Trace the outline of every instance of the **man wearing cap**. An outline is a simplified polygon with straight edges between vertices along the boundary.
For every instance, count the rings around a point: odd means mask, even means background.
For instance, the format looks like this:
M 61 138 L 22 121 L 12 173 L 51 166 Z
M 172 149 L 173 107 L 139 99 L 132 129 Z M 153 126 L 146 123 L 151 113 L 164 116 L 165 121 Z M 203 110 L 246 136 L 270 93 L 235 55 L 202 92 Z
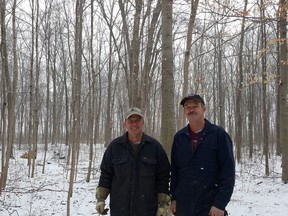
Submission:
M 232 195 L 235 181 L 235 165 L 231 138 L 223 128 L 209 122 L 204 116 L 206 109 L 204 101 L 200 95 L 194 94 L 190 94 L 183 98 L 180 104 L 183 106 L 185 115 L 188 121 L 188 125 L 177 132 L 174 137 L 171 154 L 171 183 L 170 188 L 172 199 L 170 208 L 173 214 L 179 216 L 221 216 L 228 215 L 225 209 Z
M 101 215 L 107 214 L 108 208 L 105 208 L 105 201 L 110 194 L 110 216 L 166 216 L 166 213 L 169 209 L 169 203 L 170 199 L 169 192 L 170 170 L 171 170 L 168 158 L 161 144 L 155 139 L 149 136 L 143 132 L 144 124 L 144 120 L 143 115 L 140 109 L 136 107 L 132 107 L 126 112 L 124 125 L 127 130 L 125 134 L 115 139 L 110 143 L 105 152 L 100 166 L 101 172 L 98 186 L 96 190 L 96 197 L 97 201 L 96 208 L 97 212 Z

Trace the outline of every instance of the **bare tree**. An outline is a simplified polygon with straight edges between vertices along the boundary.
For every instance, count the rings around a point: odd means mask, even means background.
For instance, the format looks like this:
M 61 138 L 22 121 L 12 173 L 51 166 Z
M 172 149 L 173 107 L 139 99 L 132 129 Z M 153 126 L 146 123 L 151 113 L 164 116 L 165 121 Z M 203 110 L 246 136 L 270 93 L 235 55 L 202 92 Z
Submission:
M 183 87 L 182 98 L 186 95 L 188 94 L 188 86 L 189 76 L 188 76 L 191 69 L 190 68 L 191 47 L 192 47 L 192 35 L 194 28 L 197 11 L 199 0 L 191 0 L 190 7 L 191 7 L 190 11 L 191 9 L 188 25 L 187 34 L 186 45 L 186 49 L 184 53 L 183 75 Z M 178 122 L 181 124 L 177 127 L 181 127 L 186 121 L 183 111 L 180 108 L 179 113 L 179 117 Z
M 153 87 L 153 78 L 155 79 L 157 76 L 156 72 L 157 58 L 160 55 L 157 46 L 159 42 L 161 34 L 161 29 L 157 26 L 159 26 L 161 10 L 161 0 L 157 0 L 156 4 L 153 11 L 151 13 L 153 1 L 149 1 L 146 12 L 144 18 L 147 22 L 147 41 L 142 41 L 143 47 L 141 50 L 146 50 L 143 53 L 144 59 L 142 68 L 141 77 L 140 83 L 142 83 L 140 90 L 141 104 L 140 106 L 146 114 L 146 129 L 148 133 L 154 136 L 159 135 L 154 131 L 152 126 L 155 118 L 152 118 L 152 112 L 151 107 L 154 102 L 149 99 L 156 94 L 150 89 Z M 144 28 L 143 30 L 144 25 L 142 25 L 141 35 L 146 35 Z M 151 22 L 148 21 L 151 20 Z
M 123 27 L 123 32 L 125 39 L 126 43 L 126 47 L 128 56 L 127 56 L 129 71 L 127 71 L 129 74 L 128 84 L 129 106 L 136 106 L 140 107 L 140 98 L 138 94 L 139 93 L 138 88 L 139 63 L 140 40 L 139 35 L 140 23 L 141 13 L 143 5 L 143 2 L 140 0 L 135 0 L 134 7 L 135 7 L 134 18 L 133 22 L 134 21 L 132 29 L 132 39 L 130 39 L 130 29 L 128 23 L 128 16 L 127 18 L 128 13 L 125 9 L 125 5 L 122 0 L 118 1 L 122 19 Z
M 94 113 L 95 107 L 95 89 L 94 85 L 96 84 L 96 77 L 94 67 L 93 46 L 94 24 L 93 26 L 94 18 L 94 2 L 95 1 L 91 0 L 90 4 L 91 6 L 91 12 L 90 17 L 91 21 L 90 26 L 90 50 L 89 48 L 90 56 L 90 63 L 89 84 L 89 90 L 90 94 L 88 96 L 88 119 L 87 138 L 87 142 L 89 145 L 89 157 L 88 170 L 86 180 L 86 182 L 90 182 L 92 165 L 93 155 L 93 141 L 94 121 L 94 117 L 95 111 Z
M 4 77 L 4 85 L 3 85 L 5 97 L 3 98 L 7 98 L 8 124 L 7 133 L 7 142 L 4 140 L 2 140 L 2 164 L 0 184 L 0 194 L 2 187 L 5 188 L 6 184 L 10 157 L 13 157 L 12 150 L 14 142 L 15 130 L 15 114 L 16 98 L 18 82 L 18 70 L 17 43 L 16 20 L 16 13 L 15 13 L 17 5 L 17 0 L 14 0 L 12 10 L 12 19 L 13 41 L 13 80 L 11 81 L 9 73 L 8 64 L 8 57 L 6 41 L 6 34 L 5 17 L 6 5 L 5 1 L 1 1 L 1 40 L 2 38 L 1 45 L 1 49 L 2 69 Z M 4 151 L 5 153 L 5 143 L 7 143 L 6 160 L 5 159 Z M 5 135 L 5 130 L 3 132 L 3 138 Z M 7 107 L 5 104 L 3 108 Z M 3 123 L 5 126 L 6 124 L 4 121 Z M 4 99 L 4 105 L 6 102 Z M 5 110 L 4 108 L 4 116 L 5 114 Z M 6 126 L 2 127 L 5 129 Z
M 162 3 L 162 78 L 161 91 L 162 95 L 161 128 L 161 142 L 170 159 L 171 146 L 175 132 L 175 125 L 174 90 L 174 79 L 173 60 L 172 37 L 172 22 L 173 0 L 163 0 Z
M 113 32 L 109 31 L 109 48 L 108 67 L 108 71 L 107 80 L 108 84 L 107 89 L 107 95 L 106 114 L 105 132 L 104 145 L 107 147 L 111 140 L 112 126 L 112 121 L 111 110 L 113 106 L 112 105 L 113 98 L 112 97 L 112 81 L 113 69 L 114 69 L 112 65 L 113 64 L 112 61 L 113 50 L 112 46 L 112 33 Z
M 35 161 L 37 153 L 38 134 L 39 122 L 39 76 L 40 72 L 39 51 L 39 33 L 38 35 L 39 27 L 39 18 L 40 20 L 39 13 L 39 0 L 36 0 L 35 6 L 36 8 L 36 14 L 35 29 L 36 33 L 35 38 L 35 56 L 36 60 L 35 67 L 35 76 L 34 85 L 31 86 L 35 87 L 32 89 L 34 97 L 32 101 L 33 115 L 33 124 L 32 122 L 33 127 L 32 132 L 33 130 L 32 141 L 32 148 L 35 156 L 33 157 L 32 158 L 32 166 L 31 175 L 32 179 L 34 177 L 35 167 Z M 32 69 L 31 74 L 34 70 Z M 33 65 L 32 63 L 31 66 Z
M 51 36 L 52 32 L 50 18 L 51 20 L 51 1 L 49 5 L 45 5 L 47 8 L 47 13 L 45 13 L 44 24 L 44 36 L 45 34 L 44 42 L 45 50 L 46 56 L 45 54 L 47 64 L 46 65 L 46 78 L 47 76 L 46 85 L 46 116 L 44 128 L 44 146 L 45 144 L 44 151 L 44 155 L 42 173 L 46 172 L 45 171 L 46 159 L 48 147 L 49 128 L 50 110 L 50 72 L 51 52 Z
M 107 90 L 106 113 L 105 111 L 106 118 L 104 132 L 104 146 L 107 147 L 111 140 L 112 134 L 112 130 L 113 126 L 112 121 L 113 99 L 114 101 L 113 86 L 113 81 L 112 77 L 115 73 L 113 51 L 116 46 L 116 52 L 119 52 L 117 41 L 117 37 L 113 31 L 114 26 L 115 22 L 113 15 L 114 15 L 115 3 L 114 1 L 110 2 L 110 7 L 111 13 L 106 13 L 105 8 L 105 2 L 101 1 L 98 1 L 98 4 L 100 7 L 102 15 L 105 21 L 109 31 L 108 55 L 108 59 L 107 64 L 108 64 L 107 75 Z M 119 4 L 121 4 L 121 1 L 119 1 Z M 99 103 L 101 104 L 100 100 Z
M 265 173 L 267 177 L 270 173 L 269 168 L 269 148 L 268 141 L 269 143 L 268 136 L 268 118 L 269 118 L 267 110 L 267 99 L 266 101 L 267 95 L 267 84 L 268 80 L 267 75 L 267 58 L 265 54 L 267 49 L 266 38 L 266 33 L 265 12 L 265 8 L 263 0 L 261 0 L 260 6 L 261 16 L 261 49 L 262 51 L 261 55 L 262 75 L 262 102 L 263 100 L 262 107 L 262 114 L 263 118 L 262 122 L 263 126 L 263 153 L 265 157 Z
M 72 118 L 71 143 L 72 146 L 71 151 L 71 161 L 70 180 L 68 193 L 67 204 L 67 216 L 71 215 L 70 214 L 70 199 L 73 193 L 73 185 L 75 173 L 76 159 L 79 153 L 80 137 L 80 131 L 81 111 L 80 107 L 81 101 L 81 72 L 82 64 L 81 66 L 82 56 L 82 36 L 83 16 L 83 12 L 84 4 L 85 0 L 77 0 L 76 5 L 75 13 L 76 17 L 75 24 L 75 43 L 74 62 L 72 80 L 72 108 L 71 106 L 72 114 L 71 112 Z
M 280 106 L 280 112 L 279 116 L 280 126 L 280 139 L 282 150 L 282 179 L 286 184 L 288 181 L 288 132 L 287 134 L 288 128 L 288 97 L 287 99 L 288 91 L 288 77 L 287 70 L 288 72 L 287 56 L 288 58 L 287 51 L 287 10 L 288 4 L 287 0 L 279 0 L 279 20 L 280 36 L 279 40 L 280 46 L 280 83 L 279 88 L 280 96 L 279 94 Z
M 34 151 L 33 146 L 33 142 L 34 134 L 33 130 L 35 129 L 33 126 L 34 121 L 33 121 L 35 118 L 34 114 L 35 104 L 34 88 L 35 90 L 35 76 L 34 71 L 35 57 L 34 59 L 35 51 L 35 18 L 35 2 L 36 1 L 32 0 L 30 5 L 31 9 L 31 44 L 29 72 L 29 114 L 28 125 L 29 123 L 28 130 L 28 140 L 29 150 L 27 151 Z M 31 173 L 33 176 L 33 174 L 31 170 L 31 159 L 32 158 L 28 157 L 28 166 L 29 164 L 28 171 L 28 176 L 31 177 Z
M 13 100 L 13 90 L 9 74 L 8 61 L 7 45 L 6 36 L 6 22 L 5 24 L 6 17 L 5 13 L 6 9 L 6 0 L 1 0 L 0 11 L 1 33 L 1 52 L 2 70 L 3 82 L 4 80 L 3 87 L 3 96 L 4 96 L 2 112 L 3 117 L 2 118 L 3 122 L 2 143 L 2 163 L 1 172 L 0 187 L 1 185 L 0 194 L 3 187 L 5 189 L 7 180 L 9 163 L 12 152 L 12 145 L 13 139 L 12 141 L 14 131 L 12 131 L 14 123 L 8 120 L 14 120 L 13 115 L 14 117 L 14 112 L 13 101 L 15 101 L 15 97 Z M 7 111 L 8 113 L 7 141 L 4 139 L 6 132 L 6 116 Z M 6 156 L 4 154 L 6 148 Z M 15 15 L 15 9 L 14 11 L 14 17 Z M 5 145 L 6 142 L 6 147 Z
M 247 12 L 246 14 L 247 8 L 248 0 L 245 0 L 243 12 L 243 16 L 242 21 L 241 28 L 240 45 L 238 58 L 239 58 L 238 74 L 239 80 L 237 84 L 236 91 L 236 105 L 235 116 L 236 120 L 235 129 L 236 152 L 236 158 L 238 162 L 241 162 L 242 156 L 242 152 L 243 132 L 243 114 L 241 109 L 242 105 L 242 100 L 243 84 L 244 80 L 243 75 L 243 48 L 244 44 L 245 24 L 246 18 Z

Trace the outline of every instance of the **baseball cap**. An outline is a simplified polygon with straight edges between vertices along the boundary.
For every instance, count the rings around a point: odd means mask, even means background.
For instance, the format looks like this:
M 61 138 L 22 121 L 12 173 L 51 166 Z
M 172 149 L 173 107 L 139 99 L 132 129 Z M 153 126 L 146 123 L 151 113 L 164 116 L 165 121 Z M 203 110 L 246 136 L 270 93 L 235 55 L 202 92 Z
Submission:
M 182 99 L 180 103 L 183 107 L 184 105 L 184 104 L 188 99 L 192 99 L 196 100 L 200 102 L 204 105 L 205 105 L 203 98 L 199 95 L 197 94 L 191 93 L 189 94 Z
M 143 119 L 143 115 L 142 112 L 139 108 L 135 107 L 130 107 L 132 108 L 129 108 L 125 114 L 125 119 L 127 119 L 132 115 L 138 115 L 142 117 Z

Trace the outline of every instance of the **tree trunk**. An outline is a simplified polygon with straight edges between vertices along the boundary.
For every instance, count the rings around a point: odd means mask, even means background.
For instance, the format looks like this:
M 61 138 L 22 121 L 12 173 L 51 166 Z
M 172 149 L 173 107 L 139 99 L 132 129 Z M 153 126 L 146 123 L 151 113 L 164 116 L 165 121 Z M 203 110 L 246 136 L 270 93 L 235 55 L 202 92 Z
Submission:
M 92 165 L 93 153 L 93 144 L 94 118 L 94 114 L 95 96 L 94 91 L 95 79 L 96 77 L 94 73 L 94 67 L 93 40 L 93 35 L 94 35 L 93 31 L 94 27 L 93 22 L 94 21 L 93 16 L 94 5 L 93 0 L 91 0 L 90 5 L 91 3 L 91 13 L 90 20 L 91 18 L 90 31 L 90 45 L 89 49 L 90 55 L 90 63 L 89 84 L 89 88 L 90 92 L 88 96 L 88 119 L 87 138 L 88 136 L 87 142 L 89 146 L 89 154 L 88 171 L 87 173 L 86 182 L 90 182 Z
M 146 129 L 147 133 L 152 135 L 154 131 L 152 129 L 152 123 L 154 119 L 151 118 L 151 106 L 150 106 L 152 102 L 150 97 L 153 93 L 151 88 L 152 88 L 153 77 L 155 76 L 155 70 L 154 70 L 158 53 L 154 51 L 157 46 L 159 39 L 159 34 L 157 26 L 161 12 L 161 0 L 157 0 L 157 3 L 153 12 L 153 16 L 152 17 L 151 22 L 147 31 L 148 33 L 147 43 L 144 62 L 143 69 L 141 73 L 142 74 L 140 83 L 144 83 L 143 84 L 140 89 L 141 105 L 140 106 L 146 117 Z M 149 9 L 146 16 L 150 16 L 151 5 L 152 1 L 149 1 Z
M 71 153 L 71 165 L 69 187 L 68 191 L 67 206 L 67 216 L 71 215 L 70 214 L 70 198 L 72 197 L 73 191 L 74 180 L 76 163 L 76 158 L 79 153 L 80 138 L 80 134 L 81 127 L 80 129 L 81 114 L 80 116 L 81 110 L 80 104 L 81 102 L 81 72 L 82 64 L 81 66 L 82 56 L 82 38 L 83 18 L 83 14 L 84 0 L 77 0 L 76 5 L 76 12 L 75 35 L 75 47 L 74 60 L 72 80 L 72 104 L 71 113 L 72 117 L 71 146 L 72 144 Z
M 243 125 L 242 108 L 241 110 L 243 100 L 242 102 L 243 81 L 243 52 L 245 28 L 245 23 L 246 17 L 244 12 L 243 16 L 241 30 L 240 46 L 239 53 L 239 67 L 238 75 L 239 79 L 238 84 L 236 91 L 236 108 L 235 112 L 236 122 L 235 126 L 236 128 L 235 134 L 236 148 L 236 158 L 238 162 L 241 162 L 242 156 L 242 151 L 243 133 L 242 129 Z M 243 11 L 245 12 L 247 10 L 247 6 L 248 0 L 245 0 L 244 10 Z
M 162 82 L 161 89 L 162 95 L 161 130 L 161 142 L 169 158 L 171 153 L 171 148 L 175 131 L 175 122 L 174 99 L 174 81 L 173 60 L 172 37 L 172 20 L 173 0 L 163 0 L 162 3 Z
M 39 122 L 38 118 L 39 118 L 39 77 L 40 72 L 39 65 L 39 52 L 38 47 L 39 41 L 38 41 L 39 21 L 39 0 L 36 0 L 36 6 L 35 4 L 36 10 L 36 23 L 35 30 L 36 34 L 35 41 L 35 56 L 36 60 L 35 69 L 35 82 L 33 92 L 34 90 L 33 110 L 33 139 L 32 143 L 33 143 L 32 149 L 36 157 L 32 157 L 32 165 L 31 178 L 35 177 L 34 176 L 35 168 L 35 161 L 37 154 L 38 133 Z
M 262 74 L 262 110 L 263 138 L 263 154 L 265 158 L 265 176 L 269 176 L 270 171 L 269 170 L 269 148 L 268 129 L 268 119 L 269 117 L 267 111 L 267 81 L 268 83 L 267 76 L 267 61 L 266 52 L 263 50 L 267 50 L 266 39 L 266 32 L 265 13 L 265 9 L 263 0 L 261 0 L 260 10 L 261 12 L 261 50 L 263 51 L 261 56 Z
M 223 81 L 222 61 L 222 43 L 221 32 L 223 31 L 220 31 L 217 40 L 218 46 L 219 48 L 215 50 L 218 50 L 217 66 L 218 82 L 218 96 L 217 94 L 218 102 L 214 103 L 219 105 L 218 106 L 217 109 L 219 110 L 218 115 L 218 124 L 224 128 L 225 128 L 225 93 L 223 87 L 224 86 Z
M 134 106 L 140 107 L 141 103 L 141 98 L 139 95 L 139 84 L 138 86 L 139 80 L 139 63 L 140 41 L 139 34 L 141 14 L 143 4 L 142 0 L 135 0 L 135 3 L 132 5 L 135 7 L 135 11 L 133 23 L 132 40 L 130 40 L 130 35 L 131 33 L 128 26 L 125 8 L 125 5 L 122 0 L 118 0 L 120 10 L 123 24 L 123 32 L 125 39 L 127 52 L 128 52 L 127 58 L 129 67 L 129 71 L 126 71 L 127 75 L 128 87 L 129 107 Z
M 104 139 L 104 143 L 105 147 L 107 147 L 111 141 L 112 125 L 111 115 L 112 103 L 112 76 L 113 72 L 112 63 L 112 36 L 110 33 L 109 38 L 109 51 L 110 53 L 109 58 L 108 75 L 107 79 L 108 83 L 107 90 L 107 95 L 106 114 L 105 130 L 104 134 L 105 138 Z
M 42 174 L 44 174 L 45 173 L 46 159 L 48 147 L 49 135 L 49 129 L 50 109 L 50 72 L 51 52 L 51 27 L 50 18 L 51 20 L 50 14 L 52 14 L 48 12 L 47 14 L 46 12 L 45 23 L 46 26 L 45 31 L 45 43 L 46 63 L 47 61 L 46 68 L 46 116 L 44 124 L 44 156 L 43 161 Z M 50 11 L 51 9 L 52 8 L 47 9 Z
M 1 126 L 3 123 L 2 130 L 2 141 L 1 139 L 2 147 L 2 158 L 1 162 L 2 162 L 1 172 L 0 187 L 1 185 L 0 192 L 1 194 L 2 188 L 6 187 L 7 178 L 8 174 L 8 170 L 10 158 L 10 152 L 12 148 L 13 147 L 5 146 L 6 141 L 5 136 L 6 138 L 6 120 L 7 98 L 7 92 L 10 92 L 7 88 L 10 82 L 9 77 L 8 64 L 7 48 L 6 43 L 6 34 L 5 17 L 6 5 L 5 1 L 1 1 L 0 10 L 1 33 L 1 54 L 2 68 L 3 93 L 3 98 L 1 102 L 3 103 L 3 107 L 1 107 L 1 121 L 2 119 Z
M 287 51 L 287 8 L 288 4 L 287 0 L 279 0 L 279 11 L 280 11 L 279 15 L 280 37 L 279 41 L 280 45 L 280 77 L 279 88 L 280 96 L 279 94 L 280 108 L 280 139 L 282 150 L 282 179 L 286 184 L 288 181 L 288 123 L 287 125 L 288 119 L 288 77 L 287 70 L 288 72 Z
M 183 75 L 183 87 L 182 98 L 186 96 L 187 95 L 189 90 L 188 87 L 189 76 L 190 68 L 190 63 L 189 65 L 191 55 L 192 39 L 192 35 L 194 27 L 197 11 L 199 0 L 191 0 L 191 2 L 190 6 L 191 6 L 190 10 L 190 14 L 188 26 L 186 44 L 186 49 L 184 53 Z M 182 109 L 179 109 L 179 119 L 177 120 L 178 124 L 178 127 L 176 128 L 181 128 L 185 124 L 186 120 L 184 113 Z

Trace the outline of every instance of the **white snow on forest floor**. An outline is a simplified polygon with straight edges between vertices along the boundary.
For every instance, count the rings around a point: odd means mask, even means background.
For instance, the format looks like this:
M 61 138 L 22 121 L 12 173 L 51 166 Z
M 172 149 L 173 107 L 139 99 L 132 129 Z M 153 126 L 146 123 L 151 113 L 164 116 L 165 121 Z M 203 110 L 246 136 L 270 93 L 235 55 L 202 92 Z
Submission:
M 67 194 L 69 183 L 70 174 L 66 159 L 60 159 L 59 156 L 66 156 L 68 149 L 65 145 L 57 145 L 50 146 L 47 155 L 44 174 L 42 174 L 43 164 L 43 152 L 44 147 L 39 145 L 35 169 L 35 174 L 33 178 L 28 177 L 28 172 L 27 159 L 19 158 L 25 151 L 24 147 L 22 150 L 14 149 L 13 151 L 15 159 L 11 159 L 7 184 L 0 197 L 0 216 L 63 216 L 67 215 Z M 250 161 L 248 160 L 244 161 L 242 166 L 237 165 L 236 182 L 233 196 L 227 208 L 230 216 L 287 216 L 288 208 L 287 193 L 288 195 L 288 184 L 284 184 L 281 180 L 281 157 L 274 156 L 270 158 L 270 176 L 265 176 L 264 165 L 260 157 Z M 95 210 L 95 189 L 97 185 L 99 176 L 99 166 L 104 150 L 103 145 L 95 145 L 94 151 L 96 152 L 93 162 L 93 169 L 90 182 L 86 182 L 88 167 L 88 159 L 89 149 L 87 145 L 81 145 L 76 178 L 70 204 L 70 216 L 83 215 L 98 215 Z

